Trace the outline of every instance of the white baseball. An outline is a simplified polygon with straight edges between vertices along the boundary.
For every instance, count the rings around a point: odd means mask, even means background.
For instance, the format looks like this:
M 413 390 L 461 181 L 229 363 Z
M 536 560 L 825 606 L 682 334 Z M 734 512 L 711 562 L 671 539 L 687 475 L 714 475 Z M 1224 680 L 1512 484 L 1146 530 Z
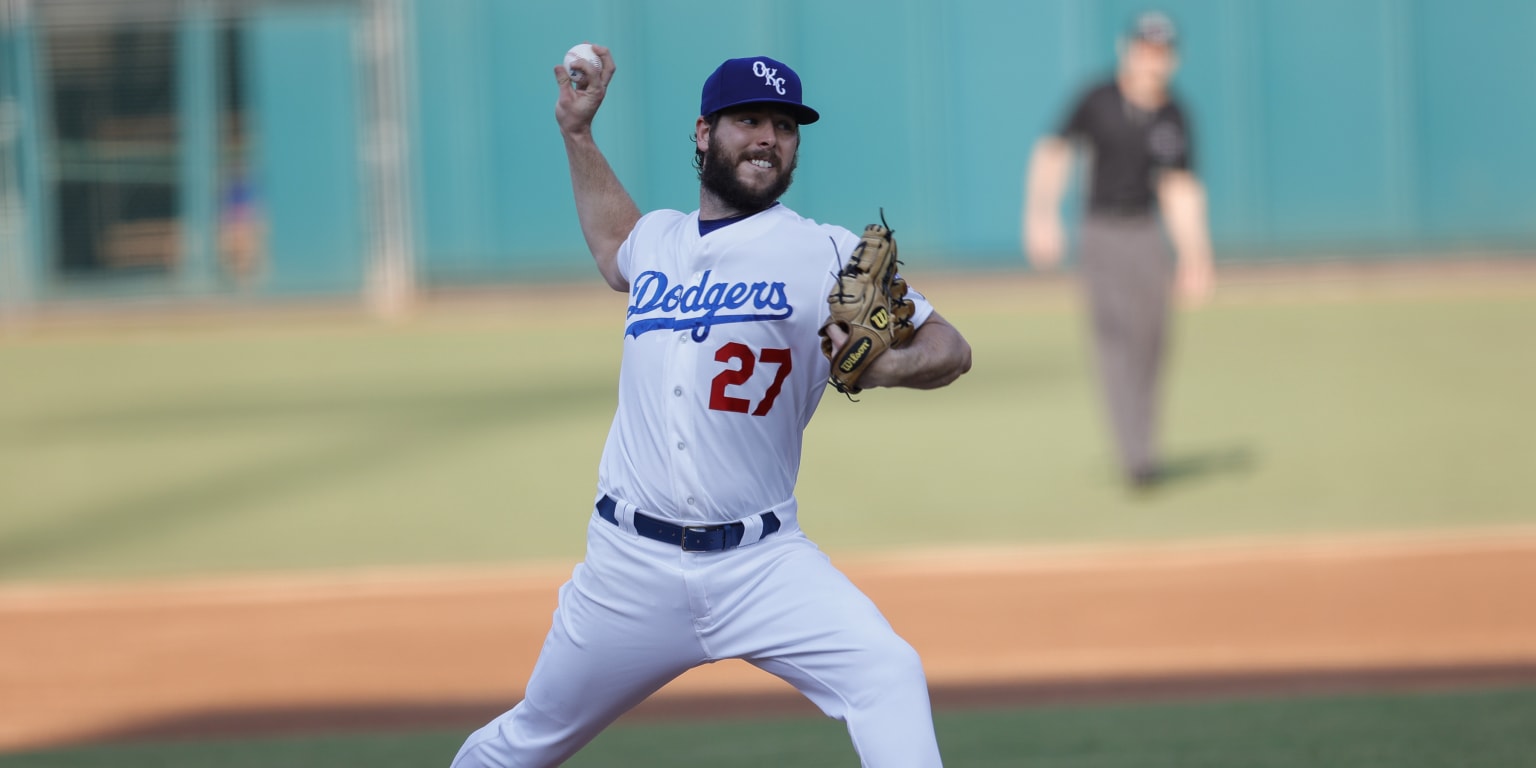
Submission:
M 586 62 L 592 74 L 600 73 L 602 69 L 602 64 L 601 60 L 591 45 L 587 43 L 582 43 L 572 47 L 564 56 L 564 65 L 572 79 L 578 79 L 583 76 L 573 66 L 578 59 Z

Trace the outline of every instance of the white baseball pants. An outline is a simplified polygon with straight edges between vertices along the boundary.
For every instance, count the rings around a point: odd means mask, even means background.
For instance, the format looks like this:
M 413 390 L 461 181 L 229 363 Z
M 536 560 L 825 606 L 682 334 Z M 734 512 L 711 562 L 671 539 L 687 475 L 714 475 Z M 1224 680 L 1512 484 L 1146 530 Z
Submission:
M 560 591 L 552 626 L 526 688 L 524 700 L 468 737 L 452 764 L 453 768 L 530 768 L 554 766 L 569 758 L 623 713 L 690 668 L 722 659 L 740 658 L 791 683 L 829 716 L 846 722 L 855 749 L 866 768 L 928 768 L 940 766 L 925 676 L 917 652 L 898 636 L 876 607 L 800 530 L 790 512 L 781 530 L 753 544 L 722 552 L 696 553 L 637 536 L 624 515 L 617 526 L 594 515 L 589 525 L 587 556 Z

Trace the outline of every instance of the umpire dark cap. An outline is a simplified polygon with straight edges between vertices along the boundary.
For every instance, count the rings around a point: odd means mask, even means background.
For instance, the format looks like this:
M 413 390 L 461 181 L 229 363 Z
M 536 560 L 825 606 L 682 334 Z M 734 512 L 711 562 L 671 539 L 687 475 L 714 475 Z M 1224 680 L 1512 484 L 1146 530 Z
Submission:
M 790 67 L 772 58 L 761 56 L 732 59 L 723 62 L 705 81 L 702 91 L 700 115 L 708 116 L 725 109 L 746 104 L 765 103 L 781 105 L 802 125 L 816 122 L 820 118 L 817 111 L 803 104 L 801 79 Z
M 1171 19 L 1165 14 L 1153 11 L 1143 13 L 1134 20 L 1127 36 L 1131 40 L 1170 47 L 1174 47 L 1177 42 L 1177 31 Z

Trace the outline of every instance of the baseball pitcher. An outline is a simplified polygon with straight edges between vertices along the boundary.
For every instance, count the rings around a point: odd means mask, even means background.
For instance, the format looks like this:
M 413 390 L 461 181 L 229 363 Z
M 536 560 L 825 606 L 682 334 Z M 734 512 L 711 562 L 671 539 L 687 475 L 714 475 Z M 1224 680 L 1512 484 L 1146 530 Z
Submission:
M 939 388 L 954 381 L 971 367 L 970 346 L 897 271 L 895 235 L 883 220 L 859 233 L 804 218 L 778 201 L 792 183 L 803 128 L 821 117 L 802 101 L 802 80 L 788 65 L 765 56 L 726 60 L 704 81 L 695 132 L 700 207 L 691 213 L 662 209 L 642 216 L 594 141 L 591 125 L 617 69 L 609 49 L 593 45 L 596 63 L 580 55 L 554 70 L 559 92 L 555 111 L 568 157 L 580 226 L 601 276 L 614 290 L 627 294 L 617 408 L 599 466 L 585 557 L 561 589 L 553 623 L 520 703 L 468 737 L 452 766 L 554 766 L 570 757 L 615 719 L 687 669 L 735 657 L 788 681 L 830 716 L 844 721 L 864 766 L 922 768 L 941 765 L 921 660 L 874 606 L 801 531 L 795 492 L 804 431 L 829 383 L 850 398 L 877 387 Z

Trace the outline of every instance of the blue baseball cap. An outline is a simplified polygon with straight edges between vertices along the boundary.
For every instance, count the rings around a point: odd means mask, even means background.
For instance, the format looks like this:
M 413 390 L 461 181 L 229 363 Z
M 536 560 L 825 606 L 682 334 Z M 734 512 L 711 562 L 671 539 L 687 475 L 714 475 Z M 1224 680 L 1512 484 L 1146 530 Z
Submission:
M 707 116 L 728 108 L 752 103 L 768 103 L 782 105 L 802 125 L 813 123 L 819 120 L 819 113 L 802 103 L 802 89 L 800 77 L 788 66 L 772 58 L 760 56 L 732 59 L 723 62 L 706 80 L 702 90 L 700 115 Z
M 1169 17 L 1161 12 L 1150 11 L 1140 14 L 1132 23 L 1126 36 L 1131 40 L 1164 46 L 1171 48 L 1176 46 L 1178 35 L 1175 25 Z

